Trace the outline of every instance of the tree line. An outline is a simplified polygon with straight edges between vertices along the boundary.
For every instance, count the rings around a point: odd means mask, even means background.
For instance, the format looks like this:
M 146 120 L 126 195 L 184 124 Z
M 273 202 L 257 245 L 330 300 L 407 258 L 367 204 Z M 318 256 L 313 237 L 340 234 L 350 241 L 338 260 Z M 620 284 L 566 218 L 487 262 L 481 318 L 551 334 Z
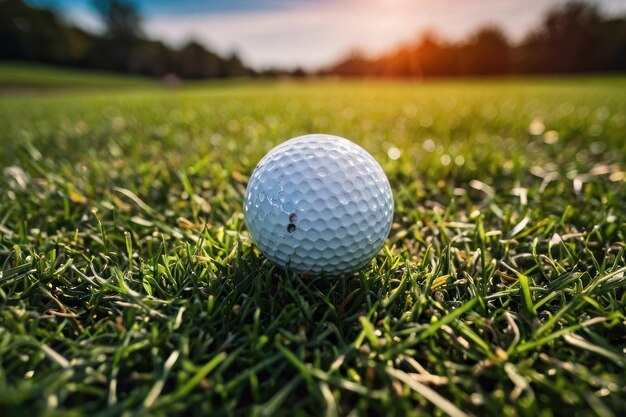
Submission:
M 362 77 L 431 77 L 603 72 L 626 72 L 626 16 L 607 16 L 595 5 L 579 1 L 574 1 L 549 10 L 536 28 L 532 30 L 518 43 L 512 43 L 498 26 L 484 26 L 463 41 L 452 42 L 443 39 L 431 32 L 424 33 L 417 41 L 407 43 L 377 57 L 369 57 L 359 52 L 353 52 L 338 62 L 311 75 L 325 76 L 330 75 Z M 135 6 L 126 0 L 92 0 L 93 6 L 104 26 L 104 32 L 96 34 L 69 24 L 54 11 L 29 5 L 22 0 L 0 0 L 0 60 L 21 60 L 76 67 L 133 73 L 161 77 L 172 73 L 181 78 L 194 79 L 243 76 L 305 76 L 310 74 L 301 69 L 292 70 L 272 69 L 259 72 L 245 65 L 237 55 L 221 56 L 193 40 L 180 48 L 172 48 L 159 40 L 149 39 L 142 30 L 141 18 Z
M 140 15 L 133 4 L 122 0 L 93 0 L 92 4 L 104 25 L 104 31 L 100 34 L 93 33 L 69 24 L 52 10 L 28 5 L 22 0 L 2 0 L 0 6 L 0 60 L 19 60 L 45 63 L 49 64 L 130 73 L 161 77 L 170 74 L 189 79 L 247 76 L 254 75 L 255 71 L 247 67 L 235 53 L 224 57 L 208 50 L 198 42 L 192 40 L 179 49 L 172 48 L 159 40 L 148 39 L 142 31 Z
M 369 58 L 359 52 L 355 52 L 320 73 L 327 75 L 385 77 L 493 76 L 497 75 L 608 72 L 626 72 L 626 16 L 607 16 L 595 5 L 575 0 L 552 9 L 545 14 L 539 26 L 528 33 L 519 44 L 513 44 L 498 26 L 481 27 L 464 42 L 446 42 L 433 33 L 424 33 L 417 42 L 407 44 L 374 58 Z

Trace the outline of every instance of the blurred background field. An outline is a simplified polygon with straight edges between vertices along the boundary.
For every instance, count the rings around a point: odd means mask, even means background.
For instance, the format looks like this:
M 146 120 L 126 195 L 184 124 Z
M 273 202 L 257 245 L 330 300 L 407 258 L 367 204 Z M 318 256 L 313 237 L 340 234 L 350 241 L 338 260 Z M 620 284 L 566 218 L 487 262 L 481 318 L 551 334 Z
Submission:
M 44 65 L 40 64 L 18 62 L 8 62 L 0 64 L 0 94 L 6 93 L 25 92 L 58 88 L 77 89 L 89 87 L 93 88 L 128 87 L 156 85 L 156 81 L 149 78 L 95 71 L 75 70 Z

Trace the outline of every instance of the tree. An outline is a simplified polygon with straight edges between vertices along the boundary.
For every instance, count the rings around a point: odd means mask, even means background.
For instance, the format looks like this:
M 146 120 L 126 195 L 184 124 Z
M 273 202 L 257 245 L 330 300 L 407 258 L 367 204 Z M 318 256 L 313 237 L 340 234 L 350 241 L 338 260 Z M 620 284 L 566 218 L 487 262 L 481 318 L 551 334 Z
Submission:
M 143 34 L 139 12 L 130 0 L 92 0 L 92 4 L 102 21 L 105 30 L 100 34 L 91 33 L 71 25 L 52 9 L 31 6 L 23 0 L 0 0 L 0 60 L 22 60 L 135 73 L 161 77 L 167 74 L 175 73 L 184 78 L 206 78 L 254 75 L 254 71 L 246 67 L 235 53 L 224 58 L 208 50 L 197 42 L 192 41 L 180 50 L 173 50 L 161 41 L 146 38 Z
M 416 75 L 420 77 L 424 77 L 456 75 L 458 71 L 456 59 L 453 49 L 446 46 L 435 32 L 431 31 L 425 31 L 418 41 L 415 53 L 418 58 L 419 64 L 419 71 Z
M 249 70 L 243 63 L 241 59 L 237 53 L 233 51 L 228 56 L 224 58 L 222 63 L 220 75 L 222 77 L 243 77 L 249 75 L 253 75 L 253 71 Z
M 97 40 L 92 46 L 89 56 L 90 63 L 96 67 L 119 71 L 133 71 L 131 63 L 136 50 L 142 39 L 141 19 L 137 10 L 131 3 L 120 0 L 93 0 L 93 4 L 105 27 L 104 37 Z
M 478 30 L 475 34 L 470 37 L 469 43 L 462 48 L 460 52 L 460 69 L 462 74 L 483 76 L 490 75 L 499 75 L 509 73 L 509 62 L 510 46 L 504 34 L 501 29 L 495 26 L 487 26 Z
M 602 70 L 619 70 L 619 57 L 626 46 L 626 41 L 624 29 L 624 19 L 616 19 L 612 21 L 605 18 L 595 5 L 578 1 L 574 1 L 550 10 L 545 16 L 539 28 L 529 33 L 520 49 L 519 65 L 524 72 L 556 73 L 597 71 Z
M 111 39 L 136 39 L 142 37 L 143 32 L 141 28 L 141 19 L 136 7 L 132 4 L 123 0 L 93 0 L 93 4 L 102 21 L 105 26 L 105 35 Z
M 214 78 L 220 76 L 220 58 L 216 55 L 207 51 L 205 47 L 196 41 L 189 41 L 183 48 L 176 52 L 176 60 L 175 65 L 177 74 L 184 78 Z
M 326 71 L 329 74 L 344 76 L 360 76 L 367 75 L 367 70 L 372 67 L 372 63 L 361 51 L 354 49 L 349 52 L 347 57 L 334 65 Z
M 64 64 L 75 62 L 82 58 L 86 50 L 89 39 L 88 35 L 83 31 L 68 25 L 54 13 L 49 10 L 29 6 L 21 0 L 5 0 L 0 2 L 0 42 L 2 46 L 0 50 L 0 59 L 17 59 Z

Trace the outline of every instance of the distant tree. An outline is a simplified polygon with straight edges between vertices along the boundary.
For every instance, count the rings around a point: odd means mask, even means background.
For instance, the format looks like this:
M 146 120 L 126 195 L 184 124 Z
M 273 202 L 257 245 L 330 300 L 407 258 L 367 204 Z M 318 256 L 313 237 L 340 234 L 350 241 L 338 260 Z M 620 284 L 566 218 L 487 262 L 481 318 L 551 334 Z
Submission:
M 20 59 L 34 61 L 40 61 L 59 64 L 73 63 L 81 59 L 85 52 L 89 41 L 89 36 L 83 31 L 68 25 L 54 13 L 48 10 L 29 6 L 21 0 L 2 0 L 0 6 L 0 59 Z
M 184 78 L 214 78 L 220 76 L 221 66 L 221 59 L 216 55 L 206 50 L 204 46 L 195 41 L 191 41 L 175 53 L 175 72 Z
M 138 10 L 134 4 L 128 1 L 120 0 L 93 0 L 93 5 L 99 16 L 105 26 L 105 35 L 111 39 L 136 39 L 142 37 L 143 33 L 141 26 L 141 19 Z
M 253 72 L 246 67 L 239 56 L 236 52 L 231 52 L 224 60 L 221 69 L 220 76 L 225 77 L 233 76 L 234 77 L 242 77 L 254 74 Z
M 510 46 L 506 37 L 501 29 L 495 26 L 487 26 L 478 30 L 475 34 L 471 35 L 468 43 L 459 49 L 459 57 L 460 73 L 470 75 L 484 76 L 505 74 L 509 72 Z
M 366 58 L 362 52 L 354 48 L 348 55 L 348 56 L 328 69 L 325 73 L 343 76 L 360 76 L 367 75 L 370 68 L 371 70 L 372 62 Z
M 607 19 L 595 5 L 578 1 L 573 1 L 548 11 L 539 27 L 528 34 L 519 50 L 517 65 L 522 72 L 543 73 L 586 72 L 592 71 L 624 69 L 624 54 L 626 46 L 626 22 L 623 18 Z
M 387 77 L 401 77 L 405 78 L 417 76 L 420 74 L 420 65 L 419 58 L 416 53 L 415 48 L 409 45 L 405 45 L 388 54 L 381 56 L 376 60 L 375 67 L 370 71 L 372 75 Z
M 617 17 L 605 21 L 600 29 L 598 34 L 601 39 L 600 43 L 597 47 L 599 56 L 602 58 L 597 60 L 597 70 L 602 71 L 615 71 L 626 72 L 626 18 L 622 17 Z
M 262 70 L 256 74 L 261 77 L 278 78 L 293 77 L 293 71 L 283 68 L 274 67 L 270 67 Z M 320 76 L 326 75 L 322 72 L 318 72 L 314 74 Z
M 27 54 L 23 47 L 23 38 L 27 37 L 29 32 L 33 29 L 28 17 L 30 16 L 28 7 L 20 0 L 8 0 L 0 2 L 0 42 L 4 45 L 0 49 L 0 58 L 7 59 L 27 59 Z
M 103 37 L 98 38 L 93 44 L 87 58 L 90 66 L 117 71 L 133 71 L 132 61 L 136 51 L 142 39 L 141 19 L 137 9 L 131 2 L 120 0 L 93 0 L 92 3 L 104 26 Z
M 291 76 L 295 78 L 303 78 L 307 76 L 308 74 L 306 70 L 305 71 L 302 67 L 298 67 L 289 72 L 290 76 Z
M 337 63 L 321 70 L 316 74 L 362 77 L 397 77 L 486 76 L 527 73 L 531 74 L 610 71 L 626 71 L 626 16 L 607 16 L 595 5 L 579 1 L 572 1 L 549 10 L 537 28 L 529 32 L 520 44 L 512 46 L 500 28 L 491 26 L 481 28 L 463 42 L 446 42 L 431 32 L 427 32 L 413 42 L 404 44 L 374 58 L 354 50 Z M 133 0 L 90 0 L 103 23 L 104 31 L 100 34 L 91 33 L 67 23 L 53 10 L 32 6 L 24 0 L 0 0 L 0 60 L 23 60 L 144 74 L 160 77 L 170 74 L 185 78 L 209 78 L 255 75 L 254 71 L 245 66 L 237 54 L 221 57 L 194 40 L 179 49 L 172 49 L 160 41 L 146 38 L 141 27 L 141 17 Z M 303 72 L 272 68 L 261 73 L 267 76 L 301 76 Z
M 615 71 L 626 71 L 626 16 L 606 17 L 596 5 L 580 1 L 570 1 L 547 12 L 538 28 L 530 32 L 520 45 L 513 46 L 499 27 L 491 26 L 482 27 L 464 42 L 446 43 L 430 32 L 426 32 L 416 43 L 400 46 L 372 60 L 358 54 L 351 54 L 319 74 L 347 76 L 393 76 L 402 77 L 461 76 L 465 75 L 480 76 L 527 73 L 539 74 L 548 73 Z
M 437 77 L 453 75 L 457 74 L 457 62 L 453 49 L 444 44 L 436 33 L 432 31 L 425 31 L 418 41 L 414 52 L 418 59 L 418 71 L 415 75 L 419 77 Z
M 161 41 L 149 40 L 143 40 L 135 45 L 129 58 L 128 67 L 130 72 L 151 76 L 161 77 L 168 73 L 175 72 L 174 63 L 176 62 L 175 51 L 173 51 Z
M 94 34 L 68 24 L 53 10 L 31 6 L 23 0 L 0 0 L 0 60 L 23 60 L 136 73 L 160 77 L 170 73 L 186 78 L 204 78 L 254 75 L 254 71 L 245 66 L 236 54 L 223 58 L 207 49 L 197 42 L 191 42 L 179 50 L 173 50 L 160 41 L 145 38 L 141 26 L 141 17 L 135 5 L 128 0 L 92 0 L 93 7 L 101 18 L 104 28 L 103 34 Z

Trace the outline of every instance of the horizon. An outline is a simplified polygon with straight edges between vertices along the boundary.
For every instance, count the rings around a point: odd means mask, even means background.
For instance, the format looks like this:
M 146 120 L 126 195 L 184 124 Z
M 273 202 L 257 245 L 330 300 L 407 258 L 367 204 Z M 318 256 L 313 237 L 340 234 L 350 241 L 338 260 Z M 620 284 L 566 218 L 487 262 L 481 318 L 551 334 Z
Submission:
M 298 0 L 289 2 L 277 0 L 219 0 L 209 3 L 192 0 L 172 1 L 168 0 L 130 1 L 138 7 L 145 35 L 177 47 L 193 39 L 219 54 L 237 53 L 244 62 L 257 69 L 275 67 L 314 70 L 330 65 L 356 49 L 369 56 L 383 53 L 401 44 L 414 40 L 426 31 L 433 32 L 444 39 L 457 40 L 465 38 L 480 27 L 487 25 L 496 25 L 514 42 L 520 41 L 527 33 L 539 24 L 544 13 L 549 9 L 568 2 L 565 0 L 529 0 L 522 3 L 515 0 L 479 0 L 470 2 L 455 0 L 337 0 Z M 61 13 L 67 20 L 87 30 L 99 31 L 102 27 L 89 0 L 26 0 L 30 4 L 52 8 Z M 620 0 L 601 0 L 593 2 L 606 14 L 619 14 L 626 12 L 626 5 Z

